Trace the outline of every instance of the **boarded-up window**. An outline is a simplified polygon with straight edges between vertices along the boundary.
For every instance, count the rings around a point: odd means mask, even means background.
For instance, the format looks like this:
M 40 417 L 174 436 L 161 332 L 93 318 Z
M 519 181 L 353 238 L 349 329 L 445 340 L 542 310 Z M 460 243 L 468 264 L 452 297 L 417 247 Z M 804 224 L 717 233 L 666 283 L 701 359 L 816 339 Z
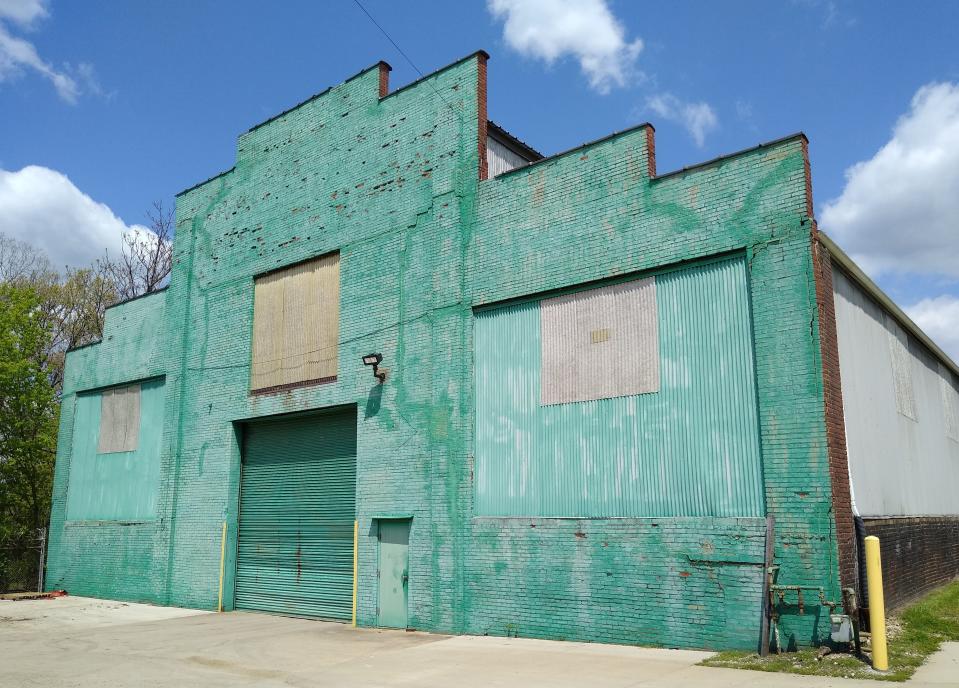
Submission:
M 140 427 L 140 385 L 132 385 L 106 390 L 101 393 L 101 408 L 99 436 L 97 453 L 109 453 L 134 451 L 137 449 Z
M 896 406 L 899 413 L 913 420 L 918 420 L 917 405 L 913 385 L 913 380 L 911 368 L 911 359 L 908 348 L 908 336 L 899 323 L 890 317 L 885 317 L 895 394 Z
M 660 375 L 658 326 L 655 278 L 643 279 L 543 300 L 541 304 L 541 404 L 546 405 L 649 393 L 660 391 Z
M 307 382 L 316 382 L 333 379 L 337 374 L 339 323 L 339 254 L 335 253 L 261 276 L 255 280 L 254 297 L 254 325 L 251 382 L 251 389 L 256 390 Z

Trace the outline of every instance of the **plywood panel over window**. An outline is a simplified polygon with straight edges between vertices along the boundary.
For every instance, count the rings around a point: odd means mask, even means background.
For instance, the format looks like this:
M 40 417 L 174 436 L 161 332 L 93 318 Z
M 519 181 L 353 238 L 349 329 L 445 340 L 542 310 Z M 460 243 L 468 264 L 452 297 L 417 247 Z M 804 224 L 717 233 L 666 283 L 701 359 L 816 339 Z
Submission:
M 541 400 L 544 405 L 582 401 L 657 392 L 660 386 L 657 311 L 655 277 L 546 299 L 541 302 L 542 391 Z
M 255 280 L 254 299 L 254 325 L 251 382 L 251 389 L 258 390 L 303 383 L 331 380 L 337 376 L 339 325 L 339 254 L 335 253 L 264 275 Z
M 138 444 L 140 425 L 140 384 L 104 390 L 101 395 L 101 411 L 97 454 L 136 451 Z

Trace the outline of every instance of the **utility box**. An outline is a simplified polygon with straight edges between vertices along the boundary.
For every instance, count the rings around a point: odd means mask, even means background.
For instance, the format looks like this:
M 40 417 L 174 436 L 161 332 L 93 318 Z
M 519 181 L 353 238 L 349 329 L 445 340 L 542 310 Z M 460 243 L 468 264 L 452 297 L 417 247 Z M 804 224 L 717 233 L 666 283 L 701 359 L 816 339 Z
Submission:
M 853 641 L 854 637 L 853 626 L 851 618 L 847 615 L 838 615 L 834 614 L 830 616 L 831 626 L 831 638 L 834 642 L 841 643 L 849 643 Z

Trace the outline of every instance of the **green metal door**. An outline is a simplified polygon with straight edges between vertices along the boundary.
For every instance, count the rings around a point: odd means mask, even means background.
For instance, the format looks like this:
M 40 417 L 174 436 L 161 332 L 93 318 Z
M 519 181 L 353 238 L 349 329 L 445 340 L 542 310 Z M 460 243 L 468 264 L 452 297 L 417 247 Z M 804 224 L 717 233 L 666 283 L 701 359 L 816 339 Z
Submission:
M 352 408 L 274 421 L 249 423 L 245 428 L 241 486 L 235 596 L 235 608 L 343 620 L 351 619 L 352 589 L 353 525 L 355 514 L 356 456 L 356 410 Z
M 395 628 L 408 628 L 408 589 L 409 567 L 408 545 L 411 520 L 381 520 L 379 524 L 378 532 L 379 548 L 379 566 L 378 625 L 382 627 Z

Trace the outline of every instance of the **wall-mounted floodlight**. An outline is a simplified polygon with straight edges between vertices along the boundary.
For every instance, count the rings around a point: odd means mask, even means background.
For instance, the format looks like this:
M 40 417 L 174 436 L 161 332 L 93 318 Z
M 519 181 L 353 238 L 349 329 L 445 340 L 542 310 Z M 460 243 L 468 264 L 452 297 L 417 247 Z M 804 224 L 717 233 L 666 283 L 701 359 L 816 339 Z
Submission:
M 362 356 L 363 364 L 367 366 L 372 366 L 373 374 L 381 383 L 385 382 L 388 370 L 379 370 L 379 365 L 382 361 L 383 357 L 381 353 L 372 353 Z

